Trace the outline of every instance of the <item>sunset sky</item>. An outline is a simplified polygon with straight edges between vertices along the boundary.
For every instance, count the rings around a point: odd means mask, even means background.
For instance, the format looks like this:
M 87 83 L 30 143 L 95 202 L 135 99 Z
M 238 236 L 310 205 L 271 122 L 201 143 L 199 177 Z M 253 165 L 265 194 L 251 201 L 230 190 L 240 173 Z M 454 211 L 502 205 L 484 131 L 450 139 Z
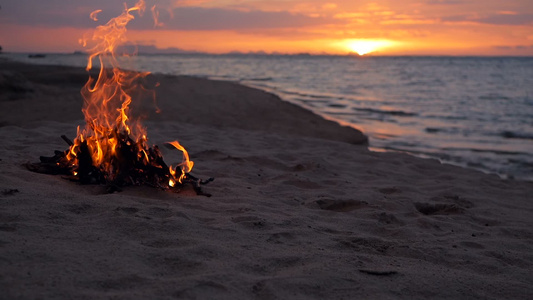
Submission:
M 335 1 L 301 0 L 146 0 L 148 8 L 143 17 L 137 17 L 128 27 L 128 36 L 131 41 L 143 45 L 151 45 L 161 48 L 173 47 L 182 49 L 215 53 L 260 51 L 285 53 L 344 54 L 351 52 L 369 52 L 375 55 L 533 55 L 533 0 L 419 0 L 387 1 L 339 0 Z M 95 26 L 104 24 L 112 17 L 119 15 L 124 9 L 124 2 L 131 7 L 137 1 L 79 0 L 12 0 L 0 2 L 0 46 L 7 52 L 70 52 L 83 49 L 77 41 Z M 156 4 L 162 26 L 155 26 L 150 8 Z M 103 10 L 98 15 L 98 21 L 93 21 L 88 14 L 98 9 Z

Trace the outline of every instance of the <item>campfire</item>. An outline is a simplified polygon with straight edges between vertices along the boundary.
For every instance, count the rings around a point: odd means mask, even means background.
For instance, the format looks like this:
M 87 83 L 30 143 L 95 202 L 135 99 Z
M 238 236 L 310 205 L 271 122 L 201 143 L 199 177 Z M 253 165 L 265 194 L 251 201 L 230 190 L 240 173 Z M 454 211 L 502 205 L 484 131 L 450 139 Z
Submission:
M 92 69 L 94 59 L 100 64 L 100 71 L 96 79 L 90 76 L 81 93 L 84 99 L 83 112 L 86 123 L 83 129 L 78 128 L 76 138 L 72 140 L 63 135 L 62 139 L 70 146 L 66 151 L 55 151 L 54 157 L 40 157 L 40 162 L 27 165 L 30 170 L 50 174 L 61 174 L 72 180 L 85 184 L 105 184 L 109 193 L 116 191 L 127 185 L 148 185 L 167 190 L 179 191 L 186 185 L 192 186 L 197 194 L 208 195 L 202 192 L 201 186 L 214 179 L 200 180 L 190 174 L 194 164 L 190 159 L 186 149 L 176 141 L 166 143 L 167 147 L 181 151 L 183 156 L 181 163 L 174 166 L 165 164 L 159 148 L 155 145 L 149 148 L 147 134 L 138 117 L 131 117 L 130 106 L 136 95 L 142 94 L 145 90 L 140 81 L 150 73 L 120 70 L 116 52 L 118 47 L 125 43 L 126 26 L 134 17 L 132 12 L 142 13 L 145 9 L 145 2 L 141 0 L 134 7 L 126 8 L 121 15 L 110 20 L 106 25 L 98 26 L 90 39 L 94 45 L 89 51 L 87 71 Z M 96 21 L 98 11 L 95 11 L 89 16 Z M 87 46 L 87 40 L 81 40 L 83 45 Z

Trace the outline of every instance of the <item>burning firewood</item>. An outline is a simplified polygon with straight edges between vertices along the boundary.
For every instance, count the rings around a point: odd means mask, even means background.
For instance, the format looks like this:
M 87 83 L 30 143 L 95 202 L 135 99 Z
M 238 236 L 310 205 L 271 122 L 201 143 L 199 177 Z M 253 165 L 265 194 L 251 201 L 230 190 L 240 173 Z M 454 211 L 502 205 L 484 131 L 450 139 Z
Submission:
M 93 165 L 92 159 L 86 142 L 81 143 L 77 151 L 78 163 L 74 165 L 69 164 L 68 155 L 70 149 L 65 151 L 55 151 L 54 156 L 50 157 L 40 156 L 40 163 L 29 163 L 25 165 L 29 170 L 40 173 L 58 175 L 64 175 L 64 178 L 84 184 L 100 184 L 105 185 L 108 192 L 120 191 L 122 186 L 135 185 L 146 185 L 165 190 L 179 191 L 186 185 L 190 185 L 198 195 L 210 196 L 210 194 L 203 192 L 201 186 L 207 184 L 215 179 L 200 180 L 189 173 L 184 173 L 179 183 L 174 181 L 175 176 L 171 172 L 172 169 L 166 165 L 164 161 L 158 146 L 145 149 L 148 159 L 140 159 L 137 150 L 139 145 L 135 143 L 126 135 L 121 135 L 121 140 L 117 151 L 118 155 L 110 162 L 120 171 L 111 174 L 107 173 L 104 168 Z M 61 137 L 71 146 L 75 145 L 65 136 Z
M 175 167 L 166 165 L 158 146 L 148 147 L 146 131 L 139 121 L 131 117 L 129 107 L 137 94 L 145 90 L 138 81 L 150 73 L 124 71 L 119 66 L 114 50 L 125 41 L 126 24 L 135 18 L 131 13 L 135 11 L 143 12 L 146 4 L 141 0 L 133 8 L 128 8 L 119 16 L 110 20 L 106 25 L 98 26 L 92 37 L 93 47 L 89 52 L 87 71 L 91 70 L 94 58 L 100 63 L 100 70 L 97 80 L 90 77 L 81 92 L 85 101 L 82 109 L 86 122 L 85 129 L 78 128 L 77 137 L 72 141 L 64 135 L 60 137 L 70 146 L 66 151 L 56 151 L 52 157 L 40 157 L 40 162 L 27 164 L 28 169 L 37 172 L 49 174 L 64 175 L 69 179 L 85 184 L 104 184 L 109 192 L 119 191 L 124 185 L 147 185 L 167 190 L 179 191 L 186 185 L 191 185 L 198 195 L 211 196 L 202 191 L 201 187 L 214 179 L 201 180 L 189 174 L 194 165 L 184 147 L 176 141 L 167 143 L 172 147 L 181 151 L 183 155 L 183 161 Z M 83 41 L 84 45 L 89 41 Z

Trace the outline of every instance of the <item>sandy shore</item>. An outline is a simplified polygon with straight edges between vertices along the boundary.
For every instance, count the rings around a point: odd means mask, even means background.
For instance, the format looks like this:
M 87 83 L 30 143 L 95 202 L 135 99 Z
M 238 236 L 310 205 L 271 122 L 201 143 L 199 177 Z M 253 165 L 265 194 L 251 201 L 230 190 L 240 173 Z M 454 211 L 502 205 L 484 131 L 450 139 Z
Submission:
M 215 181 L 204 187 L 213 197 L 197 196 L 190 192 L 176 194 L 145 187 L 128 187 L 121 193 L 105 194 L 101 186 L 82 186 L 56 176 L 28 172 L 22 165 L 67 147 L 59 135 L 74 137 L 77 125 L 82 123 L 80 88 L 86 80 L 87 72 L 75 68 L 34 66 L 0 61 L 0 236 L 0 299 L 357 299 L 419 299 L 436 298 L 459 299 L 525 299 L 533 297 L 533 183 L 501 180 L 496 176 L 395 153 L 372 153 L 364 147 L 365 137 L 357 130 L 340 126 L 267 93 L 231 83 L 192 78 L 155 75 L 149 80 L 162 83 L 156 90 L 160 114 L 149 113 L 146 123 L 151 144 L 178 139 L 188 150 L 196 164 L 192 173 L 200 178 L 215 177 Z M 166 161 L 174 164 L 179 157 L 165 152 Z

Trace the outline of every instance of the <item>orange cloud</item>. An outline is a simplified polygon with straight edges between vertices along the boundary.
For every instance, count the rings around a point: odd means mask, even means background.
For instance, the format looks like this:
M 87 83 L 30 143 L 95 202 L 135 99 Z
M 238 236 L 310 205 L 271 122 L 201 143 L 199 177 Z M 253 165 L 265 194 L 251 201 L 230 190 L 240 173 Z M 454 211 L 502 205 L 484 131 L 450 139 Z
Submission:
M 370 16 L 370 14 L 365 12 L 346 12 L 344 13 L 339 13 L 334 15 L 333 17 L 337 19 L 350 19 L 361 18 L 365 18 Z
M 412 24 L 410 25 L 415 24 L 419 25 L 424 24 L 436 24 L 440 22 L 439 20 L 434 20 L 426 19 L 428 20 L 416 19 L 393 19 L 391 20 L 385 20 L 380 22 L 380 24 L 385 25 Z
M 368 3 L 365 8 L 366 10 L 371 11 L 385 11 L 389 9 L 388 7 L 380 5 L 381 4 L 375 3 Z
M 202 6 L 202 5 L 213 1 L 209 0 L 176 0 L 174 1 L 173 2 L 173 7 L 177 7 L 194 6 Z
M 335 9 L 338 7 L 336 3 L 327 3 L 323 5 L 322 4 L 322 9 L 328 10 Z
M 499 11 L 498 14 L 507 15 L 517 15 L 518 13 L 514 11 Z
M 331 0 L 327 1 L 311 0 L 177 0 L 145 0 L 165 6 L 173 8 L 174 19 L 163 9 L 159 16 L 166 27 L 155 29 L 149 14 L 144 18 L 136 18 L 129 28 L 136 40 L 162 48 L 171 47 L 220 53 L 234 50 L 245 51 L 335 53 L 340 54 L 347 53 L 348 49 L 337 45 L 346 40 L 386 40 L 395 42 L 392 46 L 379 50 L 380 55 L 405 54 L 476 54 L 533 55 L 530 45 L 533 38 L 533 15 L 530 8 L 530 0 L 506 0 L 504 4 L 499 0 L 472 1 L 446 0 L 375 1 L 367 3 L 349 0 Z M 122 6 L 113 1 L 101 0 L 84 1 L 80 0 L 61 1 L 25 0 L 4 2 L 0 11 L 0 43 L 6 51 L 51 51 L 68 52 L 79 49 L 77 42 L 84 32 L 104 22 L 121 10 Z M 90 12 L 102 8 L 96 23 L 89 18 Z M 131 4 L 136 0 L 122 0 Z

